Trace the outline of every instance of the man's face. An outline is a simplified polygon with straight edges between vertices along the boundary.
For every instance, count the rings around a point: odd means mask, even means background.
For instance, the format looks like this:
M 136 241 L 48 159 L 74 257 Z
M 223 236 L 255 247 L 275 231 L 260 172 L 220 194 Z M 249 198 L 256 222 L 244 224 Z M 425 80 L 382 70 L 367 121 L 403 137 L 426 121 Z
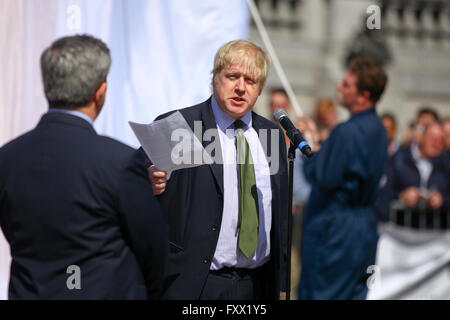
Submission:
M 358 103 L 358 99 L 360 96 L 357 86 L 357 76 L 349 71 L 347 71 L 342 81 L 337 88 L 337 95 L 338 101 L 341 105 L 350 110 L 352 109 L 352 107 Z
M 252 109 L 256 102 L 261 92 L 260 84 L 257 80 L 254 75 L 249 74 L 245 64 L 241 65 L 230 65 L 226 67 L 218 74 L 213 79 L 213 88 L 214 96 L 219 106 L 223 111 L 234 119 L 239 119 Z
M 390 117 L 383 117 L 381 120 L 386 129 L 389 142 L 391 142 L 394 138 L 396 134 L 396 127 L 394 123 Z
M 275 92 L 271 94 L 270 101 L 271 114 L 273 115 L 274 112 L 279 109 L 283 109 L 288 110 L 290 105 L 289 104 L 289 98 L 282 92 Z
M 434 123 L 429 125 L 429 126 L 424 133 L 421 140 L 419 147 L 422 154 L 425 158 L 431 159 L 439 155 L 443 151 L 444 145 L 444 136 L 443 131 L 441 127 L 438 123 Z

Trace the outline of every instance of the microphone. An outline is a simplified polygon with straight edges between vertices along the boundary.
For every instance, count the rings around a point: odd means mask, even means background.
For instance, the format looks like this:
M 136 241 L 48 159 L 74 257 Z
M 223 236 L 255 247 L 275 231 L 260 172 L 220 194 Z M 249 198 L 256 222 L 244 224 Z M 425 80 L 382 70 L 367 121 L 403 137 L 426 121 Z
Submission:
M 279 122 L 286 132 L 287 135 L 290 140 L 305 156 L 309 158 L 313 156 L 313 153 L 307 141 L 303 137 L 301 133 L 293 124 L 289 118 L 285 110 L 279 108 L 273 115 L 275 119 Z

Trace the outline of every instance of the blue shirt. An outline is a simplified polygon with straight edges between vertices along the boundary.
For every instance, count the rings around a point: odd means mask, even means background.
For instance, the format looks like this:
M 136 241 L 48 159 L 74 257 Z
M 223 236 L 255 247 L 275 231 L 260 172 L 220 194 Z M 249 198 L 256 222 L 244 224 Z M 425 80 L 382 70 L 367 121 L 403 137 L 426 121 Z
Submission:
M 353 115 L 350 120 L 337 126 L 331 133 L 319 152 L 311 159 L 305 161 L 305 175 L 312 184 L 311 196 L 309 200 L 308 209 L 310 213 L 308 219 L 316 217 L 331 207 L 347 207 L 356 209 L 361 206 L 372 207 L 378 194 L 379 180 L 383 174 L 387 156 L 387 137 L 386 132 L 373 107 Z

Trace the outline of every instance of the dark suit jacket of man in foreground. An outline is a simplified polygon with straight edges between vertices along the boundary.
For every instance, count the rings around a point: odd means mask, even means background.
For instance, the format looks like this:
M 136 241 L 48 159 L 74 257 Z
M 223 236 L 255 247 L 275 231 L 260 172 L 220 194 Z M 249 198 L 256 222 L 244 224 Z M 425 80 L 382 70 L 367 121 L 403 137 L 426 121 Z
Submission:
M 111 139 L 97 135 L 92 126 L 84 120 L 75 116 L 58 113 L 45 114 L 36 128 L 0 149 L 0 225 L 11 247 L 12 259 L 9 299 L 137 299 L 154 298 L 158 296 L 164 264 L 163 258 L 166 249 L 164 224 L 145 169 L 132 162 L 133 149 Z M 79 266 L 81 273 L 81 289 L 69 290 L 66 282 L 72 273 L 67 273 L 67 268 L 72 265 Z M 145 283 L 152 284 L 147 294 Z
M 133 162 L 135 150 L 112 139 L 97 135 L 91 123 L 99 113 L 103 104 L 106 90 L 105 75 L 95 78 L 99 64 L 103 64 L 104 74 L 108 71 L 109 49 L 99 40 L 86 35 L 61 38 L 43 53 L 41 61 L 46 92 L 51 111 L 43 116 L 36 128 L 0 148 L 0 226 L 10 246 L 12 259 L 9 289 L 9 299 L 142 299 L 159 297 L 168 250 L 166 227 L 147 175 L 146 169 Z M 80 107 L 62 108 L 71 104 L 84 95 Z M 94 92 L 87 90 L 88 85 Z
M 215 163 L 214 164 L 173 171 L 163 194 L 157 197 L 169 225 L 169 233 L 170 249 L 168 265 L 165 274 L 163 299 L 199 299 L 206 280 L 215 251 L 221 226 L 223 206 L 223 165 Z M 279 299 L 280 290 L 284 290 L 287 244 L 286 224 L 287 220 L 287 157 L 284 136 L 280 128 L 270 121 L 252 112 L 252 126 L 258 133 L 258 129 L 272 129 L 279 130 L 279 149 L 271 149 L 269 132 L 266 156 L 271 157 L 278 156 L 279 169 L 277 173 L 271 175 L 272 201 L 271 258 L 264 270 L 266 274 L 265 283 L 261 283 L 265 290 L 267 299 Z M 217 129 L 211 105 L 211 98 L 200 104 L 179 110 L 194 132 L 194 121 L 202 121 L 202 134 L 208 129 Z M 141 149 L 140 157 L 145 158 L 147 168 L 152 164 Z M 198 137 L 205 147 L 210 143 Z M 156 120 L 163 119 L 173 112 L 160 116 Z

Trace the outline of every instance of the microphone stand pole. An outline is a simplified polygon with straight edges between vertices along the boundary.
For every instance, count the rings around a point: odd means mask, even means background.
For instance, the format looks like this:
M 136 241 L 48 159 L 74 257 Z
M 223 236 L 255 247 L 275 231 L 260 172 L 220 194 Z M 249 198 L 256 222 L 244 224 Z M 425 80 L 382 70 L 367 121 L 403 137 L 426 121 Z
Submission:
M 286 284 L 286 300 L 291 300 L 290 294 L 291 288 L 291 258 L 292 238 L 293 218 L 292 214 L 293 200 L 293 174 L 295 155 L 297 147 L 291 143 L 288 152 L 289 174 L 289 178 L 288 201 L 288 228 L 287 261 Z

